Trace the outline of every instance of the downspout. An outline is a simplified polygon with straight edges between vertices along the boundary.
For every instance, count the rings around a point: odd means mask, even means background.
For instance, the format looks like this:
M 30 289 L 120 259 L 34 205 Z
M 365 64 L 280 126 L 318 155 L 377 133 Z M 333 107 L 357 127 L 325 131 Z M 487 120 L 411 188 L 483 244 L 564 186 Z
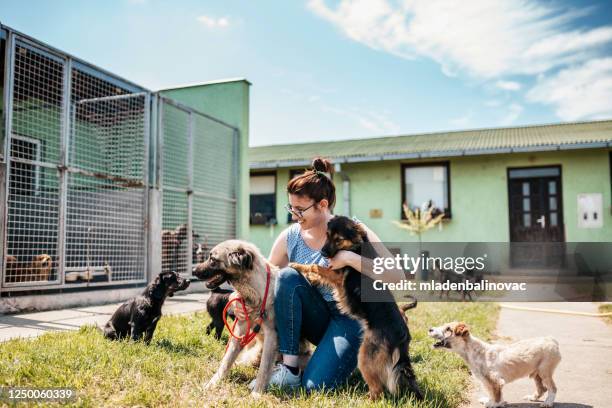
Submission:
M 350 202 L 350 180 L 347 173 L 342 171 L 341 164 L 337 162 L 334 166 L 335 172 L 339 174 L 342 178 L 343 192 L 343 214 L 349 217 L 351 216 L 350 207 L 351 209 Z

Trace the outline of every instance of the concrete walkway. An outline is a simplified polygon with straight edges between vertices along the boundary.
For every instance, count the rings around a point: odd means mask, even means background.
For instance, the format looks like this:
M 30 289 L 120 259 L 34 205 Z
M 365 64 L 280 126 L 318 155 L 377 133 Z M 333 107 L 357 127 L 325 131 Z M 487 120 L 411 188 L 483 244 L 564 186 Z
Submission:
M 601 318 L 576 315 L 511 309 L 504 306 L 539 309 L 550 309 L 558 311 L 597 313 L 597 305 L 592 303 L 580 303 L 561 302 L 557 303 L 503 303 L 497 328 L 498 343 L 509 342 L 534 337 L 550 335 L 559 341 L 562 360 L 555 372 L 554 378 L 558 389 L 557 397 L 555 403 L 555 408 L 603 408 L 612 407 L 612 325 L 606 324 Z M 503 399 L 508 402 L 508 407 L 535 408 L 541 404 L 523 400 L 523 396 L 534 393 L 534 382 L 527 378 L 507 384 L 503 390 Z M 470 403 L 470 407 L 483 407 L 477 400 L 482 396 L 486 395 L 478 381 L 474 378 L 474 385 Z
M 56 331 L 77 330 L 80 326 L 95 324 L 101 326 L 105 324 L 116 309 L 122 303 L 113 303 L 99 306 L 77 307 L 50 311 L 9 315 L 0 315 L 0 342 L 14 338 L 35 337 L 49 331 Z M 163 315 L 190 313 L 206 309 L 206 301 L 209 293 L 187 293 L 189 294 L 177 295 L 167 299 L 163 307 Z

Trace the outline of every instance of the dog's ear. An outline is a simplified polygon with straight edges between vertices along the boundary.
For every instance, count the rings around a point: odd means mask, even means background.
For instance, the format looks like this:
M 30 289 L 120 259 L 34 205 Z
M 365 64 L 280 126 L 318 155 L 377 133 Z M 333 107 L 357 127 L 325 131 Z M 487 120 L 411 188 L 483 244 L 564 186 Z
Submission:
M 363 242 L 369 242 L 369 240 L 367 236 L 367 232 L 363 224 L 358 222 L 358 223 L 355 224 L 355 228 L 358 233 L 361 237 Z
M 469 332 L 469 328 L 465 323 L 461 322 L 459 323 L 458 323 L 454 330 L 454 334 L 457 336 L 466 337 L 470 334 Z
M 241 247 L 239 250 L 228 254 L 228 262 L 230 266 L 232 266 L 244 269 L 252 269 L 254 256 L 251 252 Z

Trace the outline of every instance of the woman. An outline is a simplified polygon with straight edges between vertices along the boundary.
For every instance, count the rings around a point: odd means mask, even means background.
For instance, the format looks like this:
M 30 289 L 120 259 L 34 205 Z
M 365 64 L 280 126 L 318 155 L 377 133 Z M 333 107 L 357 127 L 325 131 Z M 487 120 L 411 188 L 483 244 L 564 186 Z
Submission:
M 362 270 L 362 257 L 352 252 L 342 251 L 329 260 L 323 257 L 320 252 L 326 240 L 327 223 L 333 216 L 332 212 L 335 204 L 335 187 L 331 177 L 332 167 L 330 162 L 317 157 L 312 164 L 312 169 L 291 179 L 287 186 L 289 202 L 286 208 L 292 215 L 293 224 L 282 232 L 273 245 L 269 258 L 270 262 L 280 267 L 275 292 L 275 312 L 280 352 L 283 360 L 276 366 L 270 380 L 271 385 L 283 387 L 295 387 L 302 386 L 307 390 L 335 387 L 345 382 L 357 365 L 357 355 L 361 340 L 361 327 L 357 321 L 339 312 L 329 286 L 313 286 L 297 271 L 287 266 L 290 261 L 309 265 L 315 263 L 338 269 L 348 265 L 363 273 L 371 274 Z M 317 347 L 303 373 L 298 368 L 300 338 L 305 338 Z M 381 242 L 377 235 L 364 226 L 370 242 Z

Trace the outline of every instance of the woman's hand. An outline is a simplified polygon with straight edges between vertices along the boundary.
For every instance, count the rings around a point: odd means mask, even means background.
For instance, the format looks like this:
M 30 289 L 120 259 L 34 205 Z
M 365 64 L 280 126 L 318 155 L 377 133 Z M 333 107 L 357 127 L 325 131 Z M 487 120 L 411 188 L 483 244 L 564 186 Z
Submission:
M 242 307 L 239 301 L 237 301 L 232 304 L 231 308 L 234 314 L 238 320 L 246 320 L 246 316 Z M 234 292 L 230 295 L 229 299 L 230 303 L 233 299 L 235 299 L 240 297 L 238 293 Z M 251 314 L 254 310 L 245 305 L 246 309 L 247 309 L 247 313 Z
M 333 258 L 329 258 L 329 267 L 335 270 L 340 269 L 346 266 L 350 266 L 357 270 L 361 269 L 355 266 L 361 263 L 361 256 L 353 252 L 348 251 L 344 250 L 339 250 Z

